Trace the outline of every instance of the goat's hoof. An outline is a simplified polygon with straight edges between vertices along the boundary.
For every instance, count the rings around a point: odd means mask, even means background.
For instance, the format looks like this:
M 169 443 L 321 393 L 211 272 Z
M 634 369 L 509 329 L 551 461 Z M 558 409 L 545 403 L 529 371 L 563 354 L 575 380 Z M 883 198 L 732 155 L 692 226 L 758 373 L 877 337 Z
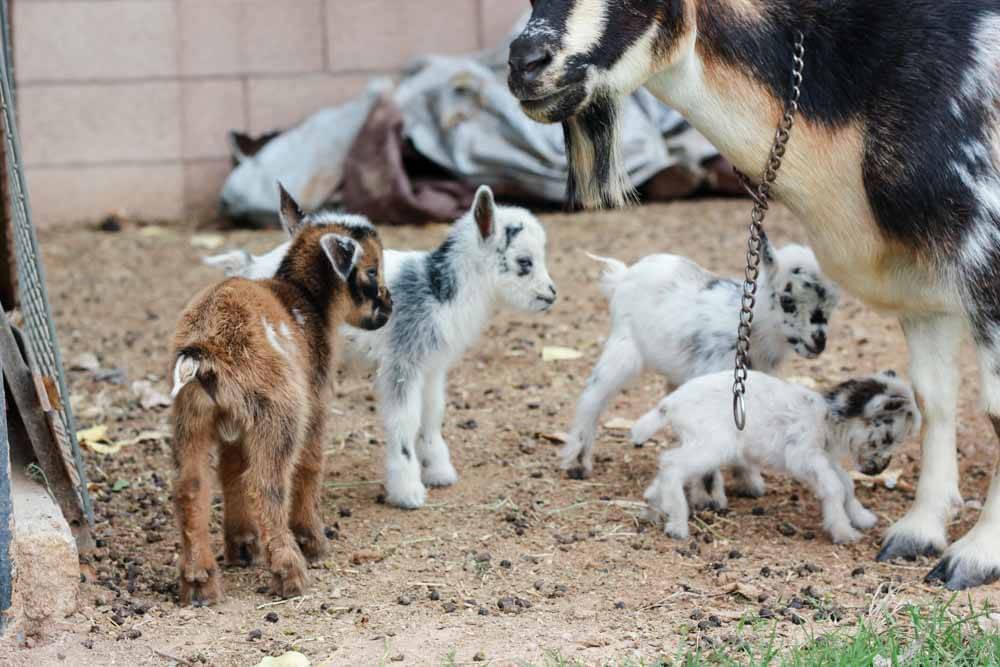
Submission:
M 238 534 L 227 534 L 225 538 L 224 563 L 231 566 L 250 567 L 260 558 L 260 547 L 257 535 L 252 533 Z
M 309 563 L 317 562 L 323 559 L 329 551 L 329 543 L 322 528 L 293 527 L 292 530 L 302 554 Z
M 280 597 L 285 598 L 295 597 L 303 593 L 307 585 L 308 579 L 306 562 L 297 546 L 293 545 L 282 544 L 272 549 L 269 568 L 272 574 L 272 591 Z
M 1000 552 L 997 548 L 996 539 L 990 539 L 989 536 L 981 537 L 975 534 L 976 528 L 970 534 L 953 545 L 935 567 L 926 576 L 925 581 L 929 583 L 941 582 L 948 590 L 961 590 L 990 584 L 1000 580 Z
M 443 463 L 437 463 L 422 469 L 421 474 L 422 483 L 429 487 L 446 487 L 454 485 L 458 480 L 458 473 L 450 462 L 446 461 Z
M 425 504 L 427 492 L 425 486 L 418 480 L 402 484 L 393 484 L 386 488 L 386 501 L 391 505 L 404 509 L 416 509 L 421 507 Z
M 582 465 L 566 468 L 567 478 L 575 480 L 585 480 L 590 477 L 590 472 Z
M 862 538 L 862 533 L 856 530 L 852 527 L 848 526 L 848 527 L 832 530 L 830 533 L 833 543 L 839 545 L 852 544 L 858 541 Z
M 204 606 L 218 604 L 223 598 L 223 593 L 220 574 L 218 569 L 213 563 L 211 567 L 201 567 L 188 564 L 182 564 L 180 569 L 181 573 L 179 585 L 179 597 L 181 605 Z
M 863 509 L 855 513 L 855 516 L 851 517 L 851 522 L 854 527 L 860 530 L 868 530 L 874 527 L 878 522 L 878 517 L 872 512 L 866 509 Z
M 686 524 L 682 525 L 673 525 L 668 523 L 664 525 L 664 533 L 669 537 L 676 540 L 683 541 L 688 539 L 690 535 L 688 526 Z

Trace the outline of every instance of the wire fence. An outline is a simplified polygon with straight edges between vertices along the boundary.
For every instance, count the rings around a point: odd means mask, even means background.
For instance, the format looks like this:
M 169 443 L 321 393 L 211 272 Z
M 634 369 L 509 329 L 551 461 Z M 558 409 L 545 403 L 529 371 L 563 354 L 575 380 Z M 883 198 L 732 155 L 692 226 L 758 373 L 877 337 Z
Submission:
M 81 453 L 76 437 L 76 431 L 53 319 L 45 285 L 45 280 L 22 167 L 20 145 L 13 99 L 13 78 L 10 63 L 10 30 L 7 2 L 4 0 L 0 20 L 4 47 L 0 49 L 0 108 L 4 120 L 5 163 L 10 195 L 9 212 L 13 232 L 17 271 L 18 297 L 24 320 L 23 332 L 28 352 L 28 361 L 33 371 L 56 382 L 60 403 L 53 406 L 57 413 L 53 429 L 65 460 L 74 462 L 70 469 L 72 480 L 88 523 L 93 526 L 93 515 Z

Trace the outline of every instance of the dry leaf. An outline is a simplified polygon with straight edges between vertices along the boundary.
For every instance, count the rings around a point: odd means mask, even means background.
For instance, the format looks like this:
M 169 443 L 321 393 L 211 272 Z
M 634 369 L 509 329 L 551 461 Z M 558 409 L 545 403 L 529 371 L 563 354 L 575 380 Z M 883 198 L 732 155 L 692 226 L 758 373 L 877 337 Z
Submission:
M 274 657 L 268 656 L 262 659 L 255 667 L 310 667 L 311 663 L 307 657 L 301 653 L 296 651 L 289 651 L 278 657 Z
M 545 362 L 555 361 L 574 360 L 583 357 L 583 353 L 571 348 L 555 346 L 547 346 L 542 348 L 542 357 Z
M 752 585 L 740 582 L 738 582 L 729 586 L 726 590 L 727 593 L 733 594 L 737 594 L 751 601 L 756 601 L 761 594 L 761 590 Z
M 865 475 L 858 471 L 851 471 L 850 475 L 854 481 L 869 484 L 867 485 L 881 484 L 886 488 L 891 490 L 896 489 L 906 492 L 910 492 L 914 490 L 912 485 L 902 478 L 904 471 L 900 469 L 891 469 L 883 472 L 878 475 L 872 476 Z
M 631 430 L 635 423 L 634 420 L 616 417 L 608 421 L 604 424 L 604 428 L 611 430 Z
M 164 227 L 155 225 L 151 225 L 140 228 L 139 235 L 145 238 L 167 238 L 172 237 L 175 235 Z
M 557 444 L 565 444 L 568 439 L 568 434 L 561 432 L 557 432 L 553 433 L 537 433 L 535 437 Z
M 226 240 L 221 234 L 195 234 L 190 239 L 190 244 L 194 247 L 209 250 L 213 250 L 222 246 Z
M 147 441 L 158 441 L 167 439 L 171 436 L 166 432 L 154 430 L 146 430 L 141 432 L 135 437 L 119 441 L 116 443 L 119 448 L 136 444 Z
M 106 425 L 98 425 L 90 428 L 81 430 L 77 432 L 77 439 L 80 445 L 88 447 L 94 444 L 103 443 L 111 444 L 107 435 L 108 429 Z M 95 449 L 94 451 L 99 451 Z
M 363 549 L 353 554 L 351 558 L 352 565 L 361 565 L 365 563 L 382 561 L 385 557 L 379 551 L 372 549 Z

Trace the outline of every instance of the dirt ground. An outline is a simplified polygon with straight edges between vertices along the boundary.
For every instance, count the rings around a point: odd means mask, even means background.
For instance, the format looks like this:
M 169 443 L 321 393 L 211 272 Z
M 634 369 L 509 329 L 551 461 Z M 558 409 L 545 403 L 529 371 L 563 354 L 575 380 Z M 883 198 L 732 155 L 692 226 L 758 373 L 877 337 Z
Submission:
M 683 254 L 714 270 L 734 275 L 740 270 L 747 202 L 709 200 L 604 214 L 544 215 L 549 234 L 549 268 L 560 289 L 560 301 L 544 316 L 502 312 L 482 340 L 451 373 L 444 433 L 462 479 L 453 488 L 431 491 L 428 507 L 410 513 L 380 504 L 381 438 L 369 379 L 355 372 L 343 375 L 337 389 L 335 438 L 329 442 L 324 510 L 332 548 L 303 598 L 280 602 L 267 594 L 263 568 L 225 570 L 226 602 L 215 608 L 182 609 L 175 606 L 178 541 L 172 518 L 169 443 L 165 438 L 125 446 L 117 454 L 85 454 L 97 518 L 98 551 L 84 559 L 79 611 L 24 647 L 0 643 L 0 662 L 7 665 L 162 664 L 255 665 L 262 657 L 296 649 L 319 665 L 541 663 L 549 650 L 586 664 L 637 657 L 653 660 L 693 646 L 723 646 L 767 636 L 776 622 L 778 639 L 828 632 L 875 608 L 940 595 L 921 581 L 931 562 L 883 566 L 873 561 L 882 531 L 912 502 L 912 490 L 860 487 L 859 498 L 882 517 L 881 524 L 856 546 L 834 547 L 822 532 L 818 503 L 803 487 L 769 476 L 769 492 L 762 500 L 733 499 L 727 515 L 700 514 L 686 543 L 675 542 L 636 519 L 643 490 L 656 471 L 657 446 L 634 449 L 623 431 L 601 430 L 595 475 L 586 482 L 569 480 L 556 469 L 557 446 L 541 435 L 567 431 L 577 396 L 608 330 L 608 314 L 595 280 L 600 267 L 583 256 L 584 249 L 632 261 L 655 250 Z M 69 372 L 80 429 L 106 423 L 112 440 L 129 439 L 146 430 L 169 432 L 168 409 L 143 410 L 129 385 L 145 378 L 166 394 L 167 344 L 176 316 L 193 292 L 219 275 L 198 262 L 206 251 L 192 244 L 194 231 L 182 224 L 108 231 L 44 230 L 41 241 L 62 346 L 69 361 L 86 352 L 98 356 L 100 370 Z M 846 297 L 833 322 L 828 352 L 816 361 L 793 360 L 783 373 L 829 383 L 860 373 L 906 366 L 906 349 L 897 325 Z M 962 357 L 963 388 L 959 432 L 962 491 L 971 502 L 984 499 L 996 446 L 977 405 L 975 360 L 967 349 Z M 660 398 L 664 382 L 650 374 L 614 402 L 603 418 L 636 418 Z M 388 247 L 431 248 L 446 234 L 446 226 L 383 229 Z M 225 233 L 225 248 L 267 249 L 280 240 L 278 232 Z M 786 211 L 776 210 L 767 225 L 777 244 L 802 240 L 802 232 Z M 904 487 L 916 481 L 919 447 L 911 441 L 891 467 L 902 467 Z M 580 360 L 542 362 L 541 349 L 553 345 L 579 349 Z M 972 502 L 952 527 L 952 538 L 966 531 L 978 515 Z M 1000 599 L 995 585 L 974 595 Z

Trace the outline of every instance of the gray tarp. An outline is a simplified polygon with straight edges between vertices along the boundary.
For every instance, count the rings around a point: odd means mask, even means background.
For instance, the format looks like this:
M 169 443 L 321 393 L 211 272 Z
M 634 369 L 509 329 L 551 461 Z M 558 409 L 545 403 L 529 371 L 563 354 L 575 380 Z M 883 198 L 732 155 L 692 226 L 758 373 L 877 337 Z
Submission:
M 345 158 L 379 95 L 388 95 L 403 114 L 403 136 L 423 156 L 470 185 L 488 184 L 498 188 L 523 192 L 541 200 L 562 203 L 568 165 L 560 126 L 538 124 L 525 116 L 506 86 L 504 65 L 508 44 L 499 49 L 465 57 L 428 56 L 413 62 L 395 87 L 389 79 L 374 79 L 364 94 L 348 103 L 320 111 L 296 127 L 275 137 L 253 156 L 235 154 L 238 164 L 224 186 L 222 200 L 223 212 L 234 217 L 274 217 L 278 204 L 274 181 L 280 180 L 307 210 L 339 201 Z M 637 187 L 667 168 L 678 164 L 700 173 L 702 164 L 718 152 L 676 113 L 662 105 L 643 89 L 626 101 L 622 122 L 622 150 L 625 166 Z

